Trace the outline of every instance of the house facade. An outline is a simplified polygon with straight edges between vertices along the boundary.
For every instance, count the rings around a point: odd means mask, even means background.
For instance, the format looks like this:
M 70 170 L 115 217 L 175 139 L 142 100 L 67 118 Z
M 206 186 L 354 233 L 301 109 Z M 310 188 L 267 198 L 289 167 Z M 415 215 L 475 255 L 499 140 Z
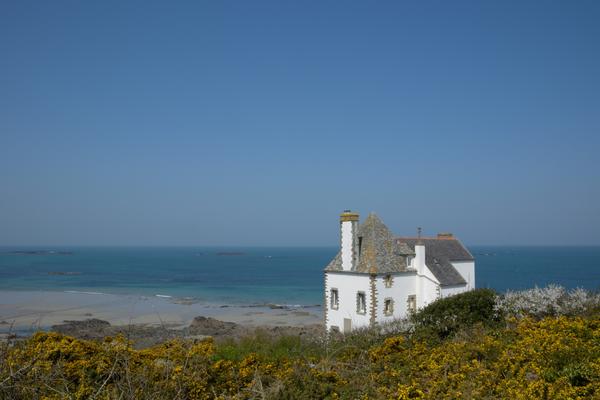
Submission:
M 347 210 L 340 215 L 340 250 L 324 271 L 324 317 L 327 330 L 338 330 L 342 332 L 349 332 L 354 329 L 405 317 L 412 311 L 421 308 L 437 299 L 470 290 L 475 287 L 475 265 L 473 256 L 452 233 L 439 234 L 434 238 L 424 238 L 395 237 L 380 219 L 372 212 L 361 225 L 358 213 Z

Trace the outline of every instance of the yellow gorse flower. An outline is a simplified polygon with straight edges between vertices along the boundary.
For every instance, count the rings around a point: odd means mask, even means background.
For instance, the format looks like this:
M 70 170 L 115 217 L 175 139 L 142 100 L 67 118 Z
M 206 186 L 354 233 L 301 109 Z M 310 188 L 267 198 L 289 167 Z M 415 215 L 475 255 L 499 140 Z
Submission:
M 596 316 L 588 318 L 570 317 L 509 320 L 504 327 L 495 329 L 475 328 L 451 339 L 431 343 L 402 336 L 390 337 L 365 347 L 346 345 L 333 352 L 322 347 L 321 353 L 269 353 L 269 348 L 247 352 L 241 356 L 226 357 L 221 352 L 221 347 L 211 339 L 200 341 L 173 340 L 147 349 L 137 350 L 123 337 L 106 338 L 102 341 L 86 341 L 54 333 L 37 333 L 26 340 L 10 344 L 4 343 L 0 353 L 0 398 L 30 399 L 91 398 L 104 399 L 133 398 L 226 399 L 276 398 L 451 399 L 581 399 L 600 398 L 600 318 Z

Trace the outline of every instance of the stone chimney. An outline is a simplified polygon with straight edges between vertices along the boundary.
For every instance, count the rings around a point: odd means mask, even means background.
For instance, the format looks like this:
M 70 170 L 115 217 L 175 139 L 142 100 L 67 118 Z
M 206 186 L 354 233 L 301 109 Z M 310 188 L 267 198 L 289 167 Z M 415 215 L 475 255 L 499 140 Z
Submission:
M 450 240 L 454 239 L 453 234 L 448 232 L 437 233 L 437 239 L 446 240 Z
M 353 270 L 356 268 L 358 260 L 358 234 L 359 214 L 350 210 L 345 210 L 340 216 L 341 248 L 342 270 L 347 271 Z

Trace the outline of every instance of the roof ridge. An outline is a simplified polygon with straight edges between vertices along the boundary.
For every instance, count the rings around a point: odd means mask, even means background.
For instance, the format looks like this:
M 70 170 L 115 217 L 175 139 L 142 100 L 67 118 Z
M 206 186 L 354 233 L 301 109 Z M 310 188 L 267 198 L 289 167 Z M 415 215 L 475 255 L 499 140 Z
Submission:
M 428 237 L 422 236 L 419 238 L 420 237 L 402 236 L 397 236 L 394 238 L 399 239 L 405 239 L 416 240 L 420 239 L 429 240 L 444 240 L 448 241 L 449 240 L 453 240 L 460 241 L 457 237 L 453 236 L 453 237 L 444 238 L 432 237 Z

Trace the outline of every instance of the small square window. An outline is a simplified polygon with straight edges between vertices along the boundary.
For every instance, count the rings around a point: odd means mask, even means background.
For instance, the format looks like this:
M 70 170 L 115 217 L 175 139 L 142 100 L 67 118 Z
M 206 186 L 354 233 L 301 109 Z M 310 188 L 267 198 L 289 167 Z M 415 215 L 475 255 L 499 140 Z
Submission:
M 394 303 L 393 299 L 389 298 L 386 298 L 384 302 L 384 315 L 388 316 L 392 316 L 393 314 L 393 309 Z
M 357 295 L 357 313 L 362 314 L 366 314 L 366 297 L 364 292 L 358 292 Z
M 387 274 L 384 278 L 385 287 L 387 288 L 391 288 L 393 284 L 393 279 L 392 275 Z
M 336 288 L 330 290 L 330 308 L 336 310 L 337 310 L 339 306 L 339 302 L 338 289 L 334 289 Z

